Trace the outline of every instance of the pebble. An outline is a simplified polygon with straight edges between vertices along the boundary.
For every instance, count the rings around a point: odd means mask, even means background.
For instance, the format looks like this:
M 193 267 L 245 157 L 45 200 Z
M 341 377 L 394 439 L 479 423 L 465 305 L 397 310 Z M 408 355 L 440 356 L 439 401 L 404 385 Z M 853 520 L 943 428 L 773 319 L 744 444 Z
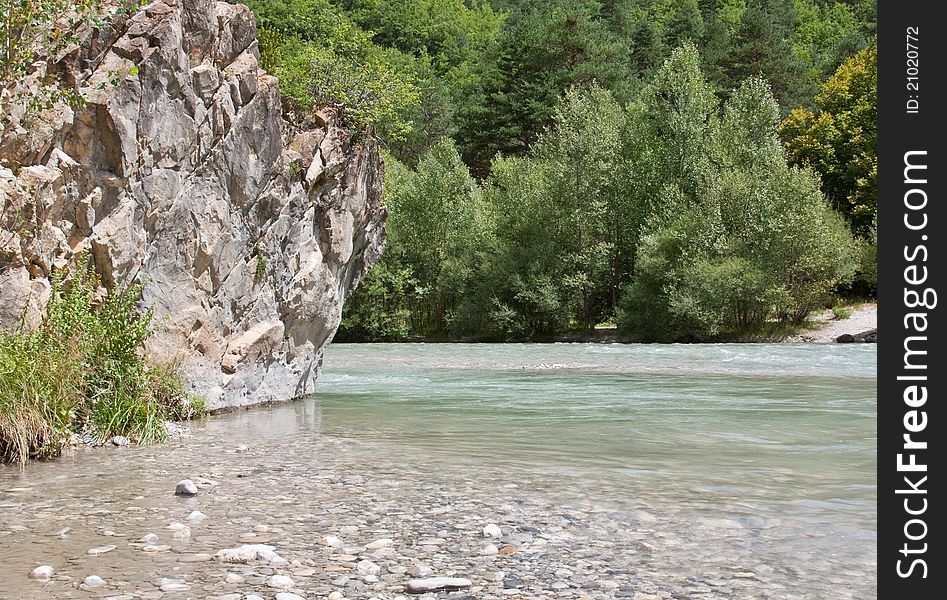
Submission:
M 502 531 L 498 525 L 494 524 L 489 524 L 483 528 L 483 533 L 484 537 L 495 538 L 499 538 L 503 536 Z
M 171 581 L 161 585 L 159 588 L 162 592 L 175 592 L 188 591 L 191 586 L 183 581 Z
M 249 594 L 243 599 L 246 600 L 265 600 L 261 597 L 257 595 Z
M 195 522 L 199 523 L 206 519 L 207 517 L 205 514 L 199 511 L 192 511 L 186 518 L 186 520 Z
M 65 527 L 57 531 L 48 535 L 51 537 L 56 537 L 63 538 L 67 537 L 71 530 L 69 527 Z
M 240 445 L 235 449 L 236 453 L 243 454 L 247 453 L 251 450 L 250 449 L 247 445 Z
M 181 556 L 177 562 L 186 563 L 207 562 L 213 559 L 212 555 L 204 553 L 198 553 L 194 554 L 188 554 Z
M 410 577 L 415 578 L 426 578 L 432 576 L 434 572 L 429 566 L 425 565 L 416 565 L 408 570 L 407 573 Z
M 492 556 L 498 554 L 499 549 L 496 545 L 492 544 L 488 544 L 481 549 L 481 554 L 485 556 Z
M 244 582 L 246 580 L 241 575 L 234 573 L 228 573 L 226 577 L 225 576 L 225 581 L 230 584 L 239 584 Z
M 172 537 L 176 539 L 185 539 L 191 537 L 191 529 L 186 526 L 175 529 L 173 532 Z
M 385 538 L 386 539 L 379 539 L 365 545 L 365 549 L 370 550 L 386 548 L 394 544 L 394 540 Z
M 115 436 L 111 438 L 111 443 L 116 446 L 128 446 L 129 442 L 128 438 L 118 435 L 120 436 Z
M 248 563 L 257 560 L 263 560 L 268 562 L 278 557 L 273 546 L 260 544 L 254 544 L 252 545 L 243 545 L 236 548 L 222 549 L 216 553 L 215 558 L 223 562 L 238 563 Z
M 470 580 L 465 578 L 445 577 L 433 577 L 422 579 L 412 579 L 408 581 L 406 588 L 408 592 L 415 593 L 435 592 L 436 591 L 468 588 L 473 584 Z
M 284 592 L 276 593 L 275 600 L 305 600 L 304 598 L 298 595 L 292 593 Z
M 193 481 L 189 479 L 185 479 L 179 482 L 178 481 L 175 491 L 175 495 L 191 497 L 197 495 L 198 491 L 197 487 Z
M 139 541 L 146 544 L 152 544 L 158 541 L 159 537 L 153 533 L 148 533 L 142 537 Z
M 381 572 L 381 567 L 372 561 L 366 560 L 361 560 L 356 565 L 356 572 L 360 575 L 364 576 L 371 575 L 378 576 Z
M 37 567 L 30 572 L 29 578 L 38 580 L 47 581 L 51 578 L 55 570 L 52 566 L 47 565 L 43 565 Z
M 333 591 L 327 596 L 327 600 L 344 600 L 345 597 L 344 594 L 338 591 Z
M 104 546 L 89 549 L 86 554 L 95 556 L 107 553 L 111 551 L 116 549 L 117 545 L 108 545 Z
M 550 587 L 555 590 L 562 590 L 567 589 L 571 586 L 567 582 L 559 580 L 552 583 Z
M 98 576 L 94 575 L 91 575 L 86 577 L 83 581 L 84 585 L 90 588 L 98 588 L 106 585 L 105 580 Z
M 340 548 L 344 546 L 344 542 L 339 538 L 331 535 L 327 535 L 322 538 L 322 544 L 329 547 L 336 548 Z
M 280 589 L 286 589 L 294 587 L 294 581 L 290 577 L 282 575 L 272 575 L 266 582 L 267 586 Z

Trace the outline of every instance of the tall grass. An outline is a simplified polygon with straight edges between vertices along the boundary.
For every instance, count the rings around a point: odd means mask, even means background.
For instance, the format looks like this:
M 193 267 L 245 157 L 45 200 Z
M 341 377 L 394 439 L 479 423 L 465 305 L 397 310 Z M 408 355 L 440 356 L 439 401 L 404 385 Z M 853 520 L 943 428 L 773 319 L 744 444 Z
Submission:
M 188 397 L 180 378 L 172 366 L 150 364 L 143 351 L 144 342 L 152 332 L 152 310 L 139 311 L 137 305 L 141 288 L 133 286 L 103 298 L 97 296 L 97 281 L 92 269 L 78 270 L 67 283 L 59 273 L 52 278 L 52 293 L 42 322 L 34 332 L 22 329 L 14 334 L 0 333 L 0 461 L 24 463 L 28 458 L 46 458 L 58 455 L 73 433 L 90 434 L 100 441 L 120 434 L 145 444 L 167 438 L 164 421 L 193 417 L 203 412 L 202 402 Z

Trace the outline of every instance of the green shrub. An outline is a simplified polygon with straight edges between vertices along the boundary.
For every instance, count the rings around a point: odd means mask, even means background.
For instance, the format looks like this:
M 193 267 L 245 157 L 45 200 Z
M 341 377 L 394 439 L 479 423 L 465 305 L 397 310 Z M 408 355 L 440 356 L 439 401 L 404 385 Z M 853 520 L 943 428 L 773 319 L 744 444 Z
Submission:
M 133 286 L 99 300 L 97 296 L 97 281 L 91 269 L 78 270 L 68 282 L 59 273 L 53 277 L 51 294 L 43 320 L 36 330 L 0 335 L 0 460 L 24 462 L 29 457 L 46 458 L 58 455 L 71 433 L 89 433 L 101 442 L 114 435 L 122 435 L 147 444 L 167 437 L 164 422 L 170 419 L 191 418 L 204 412 L 203 403 L 188 398 L 180 378 L 172 366 L 150 364 L 143 352 L 144 342 L 152 332 L 152 311 L 138 311 L 140 288 Z

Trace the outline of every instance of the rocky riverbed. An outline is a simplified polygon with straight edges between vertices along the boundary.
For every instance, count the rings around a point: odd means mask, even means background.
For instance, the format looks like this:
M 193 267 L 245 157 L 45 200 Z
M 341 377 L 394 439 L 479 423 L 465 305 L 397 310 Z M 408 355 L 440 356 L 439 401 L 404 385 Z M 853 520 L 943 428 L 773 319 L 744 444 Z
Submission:
M 316 399 L 221 416 L 192 426 L 192 435 L 160 446 L 79 447 L 60 460 L 0 470 L 0 599 L 58 598 L 284 600 L 525 598 L 678 600 L 874 598 L 875 560 L 871 484 L 844 474 L 863 470 L 840 431 L 830 453 L 846 465 L 839 473 L 808 460 L 822 450 L 801 438 L 778 455 L 747 451 L 737 437 L 722 441 L 689 425 L 686 439 L 670 430 L 654 441 L 628 423 L 609 431 L 583 454 L 566 433 L 567 421 L 557 421 L 563 446 L 533 430 L 516 432 L 507 415 L 475 426 L 459 405 L 444 409 L 456 416 L 447 423 L 430 405 L 390 397 L 370 413 L 379 395 L 358 396 L 366 388 L 330 371 L 326 389 L 349 390 L 356 396 Z M 401 365 L 393 376 L 377 367 L 370 370 L 391 393 L 424 385 L 424 397 L 438 398 L 436 374 Z M 507 397 L 503 387 L 518 382 L 552 390 L 562 374 L 515 369 L 482 380 L 490 396 Z M 482 411 L 471 386 L 484 374 L 450 372 L 474 382 L 467 386 L 452 378 L 449 389 L 462 396 L 467 411 Z M 838 388 L 790 381 L 792 393 L 810 403 L 818 390 Z M 747 441 L 769 434 L 741 415 Z M 529 424 L 545 420 L 532 399 L 516 411 L 532 411 Z M 183 479 L 191 479 L 197 495 L 174 494 Z M 410 411 L 428 426 L 400 434 L 417 423 L 398 417 Z M 706 463 L 704 445 L 711 442 L 719 461 Z M 624 381 L 627 376 L 598 373 L 594 381 Z M 702 377 L 703 395 L 713 394 L 706 386 L 722 375 Z M 661 418 L 670 424 L 681 418 L 680 409 Z M 795 432 L 796 415 L 778 430 Z M 777 385 L 764 378 L 746 389 Z M 826 352 L 861 355 L 826 345 Z M 572 418 L 584 419 L 577 403 Z M 808 351 L 783 345 L 790 354 Z M 861 421 L 846 411 L 848 424 Z

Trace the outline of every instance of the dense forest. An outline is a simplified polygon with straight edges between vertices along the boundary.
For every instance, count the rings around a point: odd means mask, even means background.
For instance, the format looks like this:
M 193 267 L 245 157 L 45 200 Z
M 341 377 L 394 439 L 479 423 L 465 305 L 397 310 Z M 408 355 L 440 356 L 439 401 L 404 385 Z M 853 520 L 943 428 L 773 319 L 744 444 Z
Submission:
M 357 135 L 376 136 L 385 149 L 389 247 L 348 304 L 338 340 L 397 340 L 415 336 L 473 339 L 530 339 L 615 323 L 623 335 L 640 340 L 725 339 L 791 326 L 842 295 L 872 295 L 875 284 L 876 77 L 875 2 L 862 0 L 252 0 L 260 32 L 262 65 L 280 78 L 281 89 L 304 106 L 336 105 Z

